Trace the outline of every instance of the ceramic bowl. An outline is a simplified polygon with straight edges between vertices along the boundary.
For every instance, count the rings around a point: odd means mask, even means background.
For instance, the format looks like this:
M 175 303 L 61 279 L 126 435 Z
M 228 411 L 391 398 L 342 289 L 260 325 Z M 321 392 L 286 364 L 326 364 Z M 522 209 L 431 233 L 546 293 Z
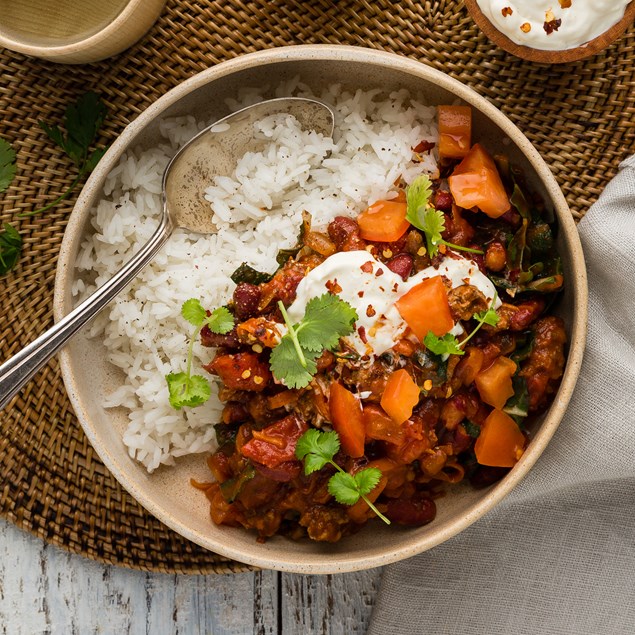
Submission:
M 478 26 L 490 40 L 504 50 L 518 57 L 529 61 L 553 64 L 567 63 L 581 60 L 597 54 L 615 42 L 635 21 L 635 0 L 627 6 L 623 18 L 609 29 L 595 38 L 577 47 L 561 50 L 543 50 L 517 44 L 497 28 L 482 11 L 479 6 L 477 0 L 463 0 L 470 14 Z
M 124 381 L 120 372 L 104 361 L 105 353 L 102 343 L 81 333 L 61 352 L 61 365 L 65 384 L 77 416 L 95 450 L 116 478 L 148 511 L 185 538 L 225 556 L 260 567 L 304 573 L 338 573 L 380 566 L 420 553 L 456 535 L 498 504 L 524 477 L 542 453 L 559 424 L 572 393 L 582 359 L 585 338 L 587 298 L 585 267 L 576 228 L 566 203 L 551 172 L 534 147 L 503 114 L 469 88 L 424 64 L 388 53 L 353 47 L 323 45 L 282 48 L 246 55 L 215 66 L 192 77 L 159 99 L 122 132 L 90 177 L 81 194 L 68 223 L 61 250 L 55 286 L 54 313 L 58 320 L 72 308 L 71 288 L 76 276 L 74 264 L 83 236 L 90 231 L 90 216 L 101 196 L 106 177 L 128 147 L 149 148 L 158 143 L 160 119 L 189 114 L 205 119 L 227 115 L 224 99 L 235 95 L 240 87 L 253 86 L 264 88 L 298 75 L 313 88 L 336 82 L 355 88 L 409 89 L 432 105 L 459 101 L 472 106 L 475 138 L 491 148 L 503 146 L 512 161 L 522 168 L 530 185 L 554 208 L 560 225 L 558 241 L 568 284 L 558 310 L 565 320 L 570 338 L 566 370 L 555 402 L 533 430 L 533 438 L 521 460 L 502 481 L 482 491 L 459 485 L 439 502 L 437 520 L 422 528 L 387 527 L 378 522 L 334 545 L 275 537 L 260 545 L 252 532 L 213 525 L 206 496 L 189 485 L 189 479 L 210 480 L 202 454 L 178 460 L 176 467 L 159 469 L 151 475 L 128 455 L 121 438 L 127 421 L 126 413 L 103 408 L 103 397 Z
M 31 56 L 61 63 L 76 64 L 95 62 L 117 54 L 134 44 L 147 32 L 159 16 L 166 0 L 83 0 L 81 10 L 85 17 L 90 16 L 81 32 L 75 32 L 70 25 L 78 9 L 75 5 L 48 3 L 47 12 L 39 12 L 28 2 L 12 3 L 10 20 L 7 14 L 0 21 L 0 46 Z

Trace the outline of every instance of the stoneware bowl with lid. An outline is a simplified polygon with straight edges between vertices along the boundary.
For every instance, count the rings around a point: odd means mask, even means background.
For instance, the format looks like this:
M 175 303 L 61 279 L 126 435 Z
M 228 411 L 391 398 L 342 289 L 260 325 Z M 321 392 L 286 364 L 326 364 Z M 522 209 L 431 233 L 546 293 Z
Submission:
M 104 396 L 123 383 L 122 374 L 105 361 L 105 350 L 99 338 L 91 339 L 81 332 L 60 354 L 65 385 L 80 423 L 104 463 L 130 494 L 151 513 L 186 539 L 230 558 L 261 567 L 304 573 L 338 573 L 380 566 L 418 554 L 454 536 L 493 508 L 518 484 L 536 462 L 559 425 L 573 391 L 581 363 L 585 339 L 587 300 L 585 267 L 577 231 L 564 198 L 550 170 L 526 137 L 498 110 L 475 92 L 444 74 L 415 61 L 384 52 L 344 46 L 318 45 L 275 49 L 242 56 L 200 72 L 160 98 L 125 129 L 90 176 L 71 215 L 61 249 L 55 287 L 54 312 L 58 320 L 72 309 L 71 288 L 77 276 L 74 265 L 83 238 L 90 230 L 90 217 L 103 193 L 105 179 L 128 147 L 151 148 L 159 142 L 159 122 L 166 117 L 189 115 L 205 120 L 229 114 L 224 99 L 235 96 L 242 86 L 270 87 L 297 76 L 314 88 L 338 82 L 352 88 L 408 89 L 431 105 L 461 102 L 472 106 L 474 138 L 492 148 L 499 147 L 503 139 L 509 159 L 523 170 L 529 185 L 553 208 L 559 222 L 558 245 L 563 259 L 566 287 L 557 311 L 564 318 L 569 336 L 566 370 L 554 403 L 532 430 L 532 440 L 518 464 L 498 483 L 480 491 L 460 484 L 439 501 L 436 520 L 422 528 L 387 527 L 378 521 L 335 544 L 295 541 L 277 536 L 260 545 L 251 531 L 213 525 L 209 515 L 209 505 L 203 493 L 190 486 L 190 478 L 210 480 L 203 454 L 177 460 L 177 465 L 148 474 L 143 466 L 129 457 L 121 438 L 127 422 L 126 412 L 104 408 Z

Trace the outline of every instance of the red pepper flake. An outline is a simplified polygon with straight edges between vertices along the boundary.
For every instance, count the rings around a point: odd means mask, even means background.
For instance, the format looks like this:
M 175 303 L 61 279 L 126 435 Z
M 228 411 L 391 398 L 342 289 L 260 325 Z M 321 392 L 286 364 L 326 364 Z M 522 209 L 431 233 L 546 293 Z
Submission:
M 544 21 L 543 28 L 547 35 L 549 35 L 558 30 L 562 23 L 562 19 L 555 19 L 548 21 Z
M 572 5 L 572 0 L 558 0 L 561 8 L 563 9 L 570 8 Z
M 382 276 L 384 272 L 382 268 L 378 268 L 375 274 L 376 277 Z
M 372 317 L 376 315 L 376 310 L 371 306 L 373 305 L 368 305 L 366 311 L 367 318 L 368 317 Z
M 501 11 L 503 17 L 507 17 L 513 15 L 513 10 L 509 7 L 503 7 Z
M 416 146 L 412 148 L 413 152 L 418 153 L 424 153 L 424 152 L 428 153 L 434 148 L 436 144 L 434 142 L 430 142 L 426 140 L 421 140 Z
M 367 340 L 366 331 L 364 326 L 360 326 L 358 329 L 358 333 L 360 338 L 364 344 L 368 344 Z
M 365 273 L 372 273 L 373 271 L 373 261 L 369 261 L 360 266 L 361 271 Z
M 527 22 L 524 23 L 520 25 L 520 29 L 525 33 L 529 33 L 531 30 L 531 24 Z
M 341 292 L 342 290 L 341 286 L 338 283 L 336 278 L 332 281 L 330 280 L 325 283 L 325 286 L 329 292 L 333 294 L 337 294 Z
M 399 283 L 394 283 L 392 290 L 393 293 L 395 293 L 397 292 L 399 287 Z
M 364 291 L 360 291 L 357 293 L 358 297 L 363 298 L 364 294 Z

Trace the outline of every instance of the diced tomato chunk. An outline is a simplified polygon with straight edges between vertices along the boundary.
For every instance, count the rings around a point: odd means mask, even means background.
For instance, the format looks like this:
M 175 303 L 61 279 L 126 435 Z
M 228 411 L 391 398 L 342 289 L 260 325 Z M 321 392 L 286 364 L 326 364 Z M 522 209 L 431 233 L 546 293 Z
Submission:
M 266 388 L 272 377 L 268 364 L 259 358 L 257 354 L 249 352 L 242 352 L 234 354 L 219 354 L 208 364 L 204 366 L 205 370 L 220 377 L 223 383 L 230 389 L 259 392 Z
M 423 341 L 428 332 L 432 332 L 436 336 L 443 336 L 454 327 L 454 321 L 452 317 L 446 289 L 440 275 L 424 280 L 399 298 L 396 303 L 398 311 L 419 340 Z
M 402 443 L 404 438 L 404 430 L 402 426 L 394 421 L 381 407 L 375 404 L 369 404 L 364 406 L 363 411 L 363 419 L 366 436 L 371 439 L 384 441 L 398 445 Z
M 253 438 L 243 445 L 240 449 L 242 455 L 269 468 L 276 468 L 287 462 L 296 460 L 295 451 L 298 439 L 309 428 L 301 418 L 294 415 L 290 415 L 261 430 L 252 430 Z
M 407 206 L 405 202 L 400 200 L 382 200 L 373 204 L 358 216 L 357 220 L 360 230 L 360 236 L 366 240 L 384 242 L 394 242 L 400 239 L 410 227 L 410 223 L 406 218 Z

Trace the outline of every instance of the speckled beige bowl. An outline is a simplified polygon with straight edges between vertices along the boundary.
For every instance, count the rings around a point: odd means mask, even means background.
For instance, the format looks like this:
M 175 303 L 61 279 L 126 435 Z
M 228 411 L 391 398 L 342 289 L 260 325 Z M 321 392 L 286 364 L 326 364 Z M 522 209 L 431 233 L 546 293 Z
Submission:
M 574 388 L 583 354 L 587 313 L 587 293 L 585 267 L 577 232 L 564 198 L 548 168 L 532 145 L 504 115 L 464 85 L 422 64 L 392 54 L 343 46 L 298 46 L 250 54 L 216 66 L 198 74 L 166 94 L 127 127 L 92 174 L 71 215 L 62 246 L 56 280 L 54 310 L 58 320 L 72 308 L 70 289 L 75 277 L 73 267 L 83 234 L 88 231 L 91 211 L 101 197 L 106 176 L 129 146 L 151 147 L 158 142 L 158 123 L 164 117 L 192 114 L 203 119 L 227 114 L 223 100 L 244 86 L 270 86 L 297 75 L 314 87 L 338 81 L 353 87 L 395 89 L 406 87 L 432 104 L 462 101 L 473 106 L 475 137 L 491 148 L 503 149 L 526 173 L 530 184 L 552 205 L 560 222 L 559 247 L 563 256 L 567 287 L 559 311 L 566 321 L 570 340 L 567 368 L 556 400 L 535 431 L 533 439 L 519 463 L 502 481 L 487 489 L 478 491 L 461 485 L 439 501 L 436 521 L 422 528 L 387 527 L 378 521 L 335 545 L 309 542 L 294 542 L 280 536 L 258 545 L 252 532 L 216 526 L 210 520 L 208 503 L 204 495 L 189 486 L 190 476 L 202 481 L 208 478 L 204 455 L 180 460 L 175 468 L 162 468 L 152 475 L 129 457 L 120 438 L 127 420 L 124 412 L 104 409 L 102 397 L 122 382 L 121 373 L 104 362 L 104 350 L 100 341 L 80 334 L 60 353 L 65 384 L 80 422 L 99 455 L 121 484 L 151 513 L 187 539 L 226 556 L 261 567 L 305 573 L 331 573 L 351 571 L 383 565 L 418 554 L 456 535 L 499 503 L 534 465 L 558 426 Z

